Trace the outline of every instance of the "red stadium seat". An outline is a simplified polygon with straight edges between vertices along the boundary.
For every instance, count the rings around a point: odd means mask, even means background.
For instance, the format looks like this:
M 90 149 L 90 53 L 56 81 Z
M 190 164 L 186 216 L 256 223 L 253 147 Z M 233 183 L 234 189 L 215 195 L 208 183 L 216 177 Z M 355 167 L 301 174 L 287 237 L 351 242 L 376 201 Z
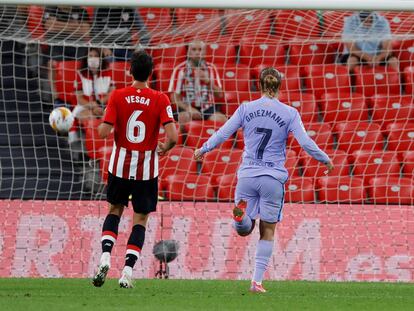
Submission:
M 210 121 L 192 121 L 185 125 L 187 134 L 187 138 L 185 144 L 186 146 L 194 148 L 200 148 L 216 130 L 218 130 L 222 124 L 215 123 Z M 234 144 L 234 139 L 231 137 L 220 146 L 222 148 L 232 148 Z
M 391 30 L 393 34 L 411 34 L 414 27 L 414 17 L 412 13 L 410 12 L 401 12 L 403 11 L 398 12 L 388 11 L 389 12 L 384 12 L 382 15 L 386 17 L 389 22 Z
M 321 109 L 323 116 L 323 120 L 327 123 L 331 123 L 353 121 L 368 121 L 368 108 L 364 98 L 361 94 L 355 93 L 354 92 L 351 96 L 347 93 L 343 94 L 339 94 L 336 92 L 331 93 L 326 93 L 322 95 L 321 100 Z
M 414 179 L 414 151 L 407 151 L 403 153 L 403 158 L 402 156 L 403 162 L 403 176 L 406 177 L 413 179 Z
M 356 78 L 356 87 L 355 91 L 358 93 L 362 93 L 364 96 L 369 97 L 375 94 L 384 94 L 388 95 L 401 93 L 400 86 L 400 80 L 398 72 L 389 67 L 381 66 L 372 67 L 368 66 L 358 66 L 355 68 Z
M 299 67 L 295 66 L 291 66 L 277 66 L 278 71 L 282 74 L 282 84 L 280 89 L 281 93 L 288 92 L 301 92 L 301 77 Z M 268 66 L 266 65 L 260 65 L 253 68 L 251 74 L 252 78 L 256 80 L 256 88 L 260 90 L 259 80 L 261 71 Z
M 353 12 L 347 11 L 323 11 L 323 19 L 322 36 L 327 37 L 341 38 L 343 29 L 344 21 L 345 17 L 352 15 Z
M 188 174 L 183 175 L 172 175 L 167 178 L 167 196 L 169 200 L 176 201 L 211 201 L 215 200 L 214 189 L 209 183 L 209 179 L 207 176 Z
M 311 177 L 315 178 L 325 176 L 325 172 L 327 169 L 325 165 L 319 162 L 313 158 L 304 151 L 302 151 L 300 155 L 301 160 L 302 164 L 303 175 L 307 177 Z M 328 176 L 349 176 L 349 165 L 347 155 L 344 151 L 338 150 L 324 150 L 328 155 L 331 159 L 334 166 L 334 170 Z
M 166 32 L 170 31 L 172 24 L 171 12 L 169 8 L 139 8 L 138 10 L 143 21 L 147 29 L 151 34 L 154 33 Z
M 396 152 L 386 151 L 380 151 L 376 152 L 365 150 L 360 150 L 353 152 L 352 156 L 353 162 L 353 175 L 363 179 L 365 185 L 368 185 L 370 180 L 375 177 L 384 177 L 388 176 L 399 177 L 400 171 L 400 167 L 398 158 Z
M 362 122 L 346 122 L 342 123 L 336 123 L 336 131 L 338 135 L 338 148 L 346 152 L 351 153 L 356 150 L 382 150 L 383 146 L 383 137 L 379 125 Z
M 85 134 L 85 140 L 84 138 L 85 146 L 88 156 L 92 159 L 96 159 L 98 156 L 101 148 L 107 148 L 111 149 L 113 145 L 113 134 L 109 134 L 111 135 L 106 139 L 100 139 L 98 132 L 98 127 L 103 121 L 99 119 L 89 119 L 82 122 L 82 126 L 84 130 Z
M 247 65 L 251 68 L 260 65 L 271 66 L 275 66 L 284 65 L 286 56 L 285 47 L 284 45 L 273 42 L 253 42 L 247 39 L 243 39 L 240 43 L 240 47 L 239 51 L 240 63 Z
M 414 66 L 410 66 L 405 68 L 403 73 L 404 81 L 405 93 L 408 95 L 414 95 Z
M 225 105 L 220 106 L 222 107 L 221 111 L 228 116 L 231 116 L 237 109 L 241 104 L 258 99 L 261 97 L 261 92 L 231 92 L 231 91 L 225 93 Z
M 80 61 L 55 61 L 55 67 L 54 86 L 56 94 L 55 97 L 61 100 L 74 106 L 77 104 L 77 99 L 76 99 L 74 83 L 77 79 L 77 71 L 80 67 Z
M 320 30 L 319 19 L 316 11 L 306 10 L 280 10 L 275 17 L 274 30 L 277 36 L 284 40 L 287 40 L 295 38 L 318 38 L 320 35 Z
M 410 150 L 410 151 L 414 150 L 414 122 L 412 119 L 411 122 L 402 123 L 392 123 L 388 124 L 387 128 L 388 134 L 388 149 L 397 151 L 402 152 Z
M 229 91 L 246 92 L 250 91 L 250 79 L 249 68 L 244 65 L 237 65 L 235 66 L 227 66 L 223 68 L 219 67 L 218 68 L 219 73 L 222 78 L 223 88 L 225 92 Z
M 30 5 L 32 6 L 29 6 L 27 22 L 27 29 L 30 33 L 32 38 L 35 39 L 40 39 L 44 37 L 45 36 L 45 32 L 43 24 L 43 19 L 44 7 L 40 6 Z
M 296 177 L 300 176 L 299 172 L 300 160 L 297 156 L 296 152 L 292 150 L 288 149 L 286 151 L 286 160 L 284 165 L 286 168 L 290 177 Z
M 351 85 L 350 81 L 347 67 L 343 65 L 331 64 L 326 65 L 317 65 L 309 66 L 304 68 L 305 74 L 305 85 L 308 91 L 313 93 L 318 99 L 325 93 L 350 94 L 351 92 Z
M 394 95 L 388 96 L 380 95 L 376 95 L 370 99 L 372 110 L 372 121 L 380 125 L 384 130 L 388 124 L 396 122 L 404 122 L 409 119 L 414 117 L 414 102 L 412 96 L 404 96 Z
M 235 174 L 231 174 L 227 175 L 223 175 L 218 177 L 217 180 L 217 195 L 219 200 L 222 201 L 231 202 L 229 201 L 234 201 L 236 187 L 237 181 L 237 175 Z
M 378 177 L 370 180 L 370 186 L 368 189 L 370 197 L 373 203 L 380 204 L 408 204 L 410 205 L 414 203 L 414 184 L 413 180 L 409 178 L 389 177 Z
M 244 137 L 242 129 L 239 129 L 236 134 L 236 140 L 235 147 L 239 149 L 244 150 Z
M 195 39 L 199 39 L 208 42 L 214 42 L 220 36 L 222 31 L 221 26 L 221 17 L 218 9 L 195 9 L 177 8 L 174 12 L 176 24 L 176 31 L 180 34 L 185 37 L 186 41 L 191 41 Z
M 330 202 L 347 203 L 363 203 L 366 199 L 366 194 L 363 183 L 362 179 L 355 177 L 352 178 L 347 176 L 331 176 L 324 176 L 317 179 L 317 185 L 319 193 L 319 199 L 321 202 L 325 202 L 332 203 Z
M 225 34 L 234 42 L 239 42 L 243 38 L 248 37 L 265 38 L 269 38 L 271 34 L 272 17 L 268 10 L 240 11 L 242 10 L 226 10 L 224 14 L 226 29 Z
M 211 62 L 217 66 L 223 65 L 227 66 L 236 64 L 236 48 L 234 44 L 222 43 L 218 42 L 214 42 L 206 45 L 206 56 L 205 54 L 206 61 Z
M 169 176 L 176 174 L 180 175 L 193 174 L 197 174 L 197 164 L 193 156 L 194 150 L 189 148 L 183 147 L 176 147 L 169 151 L 167 155 L 159 158 L 159 176 L 161 180 L 161 185 L 164 190 L 166 186 L 166 181 Z
M 315 203 L 315 198 L 314 185 L 313 178 L 305 177 L 295 177 L 289 179 L 285 185 L 285 202 L 292 202 L 311 203 Z
M 123 88 L 132 84 L 133 80 L 134 80 L 132 75 L 130 73 L 130 64 L 127 62 L 120 61 L 116 61 L 116 62 L 111 63 L 112 74 L 113 80 L 117 89 L 119 88 Z
M 218 177 L 222 175 L 231 174 L 236 174 L 238 168 L 240 163 L 241 163 L 243 151 L 239 149 L 233 149 L 223 150 L 215 149 L 205 155 L 202 164 L 201 172 L 206 176 L 210 176 L 210 183 L 213 187 L 217 187 L 218 181 Z
M 155 64 L 162 62 L 165 63 L 170 63 L 175 66 L 181 63 L 186 60 L 187 52 L 187 48 L 183 41 L 178 41 L 173 44 L 161 44 L 160 46 L 153 49 L 150 52 L 153 58 Z
M 410 40 L 405 40 L 398 43 L 394 50 L 396 51 L 395 54 L 399 60 L 400 68 L 403 71 L 405 67 L 413 66 L 414 64 L 414 40 L 412 39 L 408 39 Z
M 172 63 L 159 63 L 155 65 L 153 75 L 154 73 L 155 83 L 155 89 L 164 92 L 168 92 L 169 90 L 170 80 L 172 76 L 174 69 L 174 64 Z
M 328 150 L 333 149 L 333 143 L 332 130 L 330 126 L 326 124 L 320 123 L 310 123 L 304 125 L 306 130 L 308 134 L 322 150 Z M 290 134 L 287 146 L 299 154 L 302 150 L 298 142 L 294 139 L 293 134 Z
M 304 66 L 320 64 L 329 64 L 334 63 L 336 54 L 334 49 L 329 43 L 323 42 L 306 42 L 302 43 L 293 43 L 289 45 L 289 55 L 290 63 L 300 66 Z
M 280 96 L 279 95 L 279 100 L 283 103 L 287 104 L 295 108 L 299 111 L 301 118 L 304 123 L 317 122 L 318 111 L 317 102 L 315 98 L 312 94 L 288 92 L 282 92 Z

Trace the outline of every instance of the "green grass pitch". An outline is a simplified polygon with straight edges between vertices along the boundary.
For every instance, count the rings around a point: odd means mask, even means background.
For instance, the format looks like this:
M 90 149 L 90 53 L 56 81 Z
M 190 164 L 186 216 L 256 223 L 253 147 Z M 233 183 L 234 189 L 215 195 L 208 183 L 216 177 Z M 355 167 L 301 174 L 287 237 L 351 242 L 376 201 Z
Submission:
M 136 280 L 134 289 L 120 289 L 116 280 L 109 280 L 100 288 L 94 288 L 88 279 L 0 279 L 0 310 L 48 311 L 85 310 L 103 311 L 108 310 L 171 310 L 235 310 L 239 311 L 244 310 L 346 310 L 414 310 L 414 284 L 376 283 L 352 283 L 288 281 L 268 281 L 264 283 L 268 292 L 264 294 L 252 294 L 247 291 L 249 285 L 249 281 L 161 280 Z

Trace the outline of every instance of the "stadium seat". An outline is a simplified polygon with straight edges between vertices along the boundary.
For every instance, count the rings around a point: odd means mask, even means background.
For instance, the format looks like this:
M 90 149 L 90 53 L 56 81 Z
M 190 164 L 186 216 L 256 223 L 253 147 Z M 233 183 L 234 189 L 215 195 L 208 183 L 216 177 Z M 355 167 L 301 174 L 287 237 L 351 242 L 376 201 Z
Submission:
M 269 38 L 271 34 L 272 17 L 268 10 L 240 11 L 242 10 L 225 10 L 224 14 L 225 24 L 225 33 L 229 40 L 233 41 L 238 43 L 242 38 L 251 37 L 259 39 L 265 38 Z
M 410 205 L 414 203 L 414 185 L 413 180 L 409 178 L 390 177 L 380 177 L 371 179 L 369 185 L 368 192 L 369 190 L 369 195 L 373 203 L 378 204 L 408 204 Z
M 170 175 L 167 179 L 167 196 L 169 200 L 176 201 L 211 201 L 215 200 L 214 189 L 209 183 L 209 177 L 201 175 L 186 174 L 184 175 Z
M 280 96 L 279 95 L 279 100 L 283 103 L 287 104 L 295 108 L 299 111 L 301 118 L 304 123 L 316 122 L 318 115 L 318 109 L 317 102 L 315 98 L 312 94 L 301 93 L 295 92 L 282 92 Z
M 336 55 L 334 50 L 332 46 L 328 43 L 324 42 L 306 42 L 301 43 L 293 43 L 289 44 L 289 55 L 290 63 L 301 67 L 304 66 L 322 64 L 329 64 L 334 63 Z
M 400 69 L 402 72 L 406 67 L 413 66 L 414 64 L 414 40 L 412 39 L 407 39 L 409 40 L 405 40 L 398 42 L 394 48 L 395 52 L 394 52 L 397 57 L 399 61 Z
M 217 66 L 228 66 L 235 65 L 237 56 L 236 51 L 236 45 L 232 44 L 220 42 L 214 42 L 206 44 L 206 56 L 205 54 L 206 61 L 211 62 Z
M 175 29 L 177 33 L 182 35 L 187 42 L 198 39 L 208 42 L 213 42 L 219 38 L 222 32 L 220 11 L 216 9 L 194 9 L 178 8 L 174 10 L 175 20 Z
M 112 77 L 116 88 L 123 88 L 129 85 L 131 85 L 134 79 L 130 73 L 130 64 L 127 62 L 120 61 L 116 61 L 116 62 L 111 63 L 110 68 L 112 71 Z
M 398 158 L 396 152 L 386 151 L 378 151 L 362 150 L 358 150 L 352 153 L 353 171 L 353 175 L 363 179 L 366 186 L 368 185 L 370 180 L 375 177 L 387 177 L 385 176 L 399 177 L 400 173 L 400 166 Z
M 307 91 L 313 93 L 318 100 L 324 93 L 351 94 L 351 85 L 350 81 L 347 67 L 343 65 L 331 64 L 325 65 L 316 65 L 304 67 L 305 80 L 305 84 Z
M 413 30 L 414 26 L 414 17 L 412 13 L 411 12 L 407 12 L 397 11 L 395 12 L 391 11 L 387 11 L 389 12 L 384 12 L 382 15 L 386 17 L 389 22 L 391 30 L 394 35 L 397 34 L 411 34 Z
M 77 99 L 76 99 L 74 82 L 77 78 L 77 71 L 80 67 L 80 61 L 56 61 L 55 66 L 54 85 L 55 97 L 63 101 L 64 102 L 68 103 L 74 107 L 77 103 Z
M 335 202 L 340 203 L 363 203 L 366 199 L 366 194 L 362 179 L 355 177 L 352 178 L 347 176 L 325 176 L 317 179 L 317 186 L 319 194 L 319 200 L 322 202 L 326 202 L 331 203 Z
M 391 123 L 398 122 L 404 122 L 410 118 L 414 120 L 414 106 L 413 97 L 409 95 L 407 96 L 393 95 L 387 96 L 381 95 L 377 95 L 370 98 L 372 110 L 371 109 L 372 117 L 372 121 L 380 125 L 381 125 L 382 129 L 386 129 L 386 126 Z
M 412 120 L 408 122 L 392 123 L 388 124 L 387 128 L 388 136 L 388 149 L 400 152 L 402 152 L 410 150 L 410 151 L 414 150 L 414 121 Z
M 222 175 L 217 178 L 217 196 L 219 201 L 233 202 L 234 200 L 237 181 L 237 174 L 229 174 L 227 175 Z
M 239 149 L 244 150 L 244 137 L 242 129 L 239 129 L 236 134 L 235 141 L 236 139 L 235 146 L 235 147 Z
M 224 91 L 228 91 L 247 92 L 251 90 L 250 83 L 250 76 L 249 69 L 247 66 L 239 64 L 240 65 L 222 67 L 218 67 L 219 74 L 222 78 L 222 82 Z
M 27 25 L 27 29 L 30 33 L 32 38 L 35 39 L 40 39 L 44 37 L 45 35 L 45 31 L 43 25 L 43 19 L 44 7 L 40 6 L 30 5 L 28 10 Z
M 171 30 L 172 23 L 171 12 L 169 8 L 139 8 L 138 10 L 148 31 L 149 31 L 151 35 L 154 33 L 167 32 Z
M 414 95 L 414 66 L 409 66 L 404 69 L 403 75 L 404 79 L 404 83 L 405 93 L 408 95 Z
M 407 151 L 402 154 L 403 169 L 403 176 L 409 178 L 414 179 L 414 151 Z
M 164 92 L 168 92 L 169 90 L 170 80 L 172 76 L 174 69 L 174 64 L 172 63 L 167 63 L 163 62 L 155 65 L 153 73 L 155 81 L 155 89 Z
M 352 15 L 353 12 L 347 11 L 324 11 L 322 12 L 323 16 L 323 20 L 322 35 L 324 37 L 329 37 L 341 39 L 342 33 L 344 22 L 345 17 Z
M 326 124 L 320 123 L 307 123 L 309 124 L 304 124 L 306 131 L 308 134 L 322 150 L 329 150 L 333 149 L 333 143 L 332 130 L 330 126 Z M 301 148 L 298 142 L 294 138 L 293 134 L 290 134 L 288 140 L 287 146 L 298 154 L 301 152 Z
M 288 172 L 290 178 L 291 177 L 298 177 L 300 176 L 299 171 L 300 164 L 300 160 L 297 156 L 296 152 L 294 150 L 288 149 L 286 151 L 286 160 L 284 165 Z
M 314 203 L 315 201 L 314 183 L 313 178 L 305 177 L 293 177 L 288 180 L 285 185 L 285 202 L 291 202 L 310 203 Z
M 201 147 L 215 131 L 219 129 L 222 124 L 215 123 L 210 121 L 192 121 L 185 125 L 187 136 L 185 143 L 187 147 L 197 148 L 201 148 Z M 224 149 L 227 148 L 232 148 L 234 144 L 234 139 L 235 138 L 231 137 L 226 141 L 219 146 Z
M 251 68 L 259 65 L 272 66 L 277 66 L 284 65 L 286 56 L 285 47 L 283 44 L 279 44 L 274 42 L 253 42 L 249 39 L 242 39 L 240 43 L 239 54 L 240 63 L 247 65 Z
M 277 66 L 278 71 L 282 74 L 282 79 L 283 77 L 282 84 L 280 90 L 281 93 L 297 92 L 301 92 L 301 76 L 299 67 L 295 66 L 291 66 L 287 65 L 288 66 Z M 256 87 L 259 91 L 260 87 L 259 82 L 260 74 L 263 69 L 267 67 L 267 65 L 259 65 L 251 69 L 251 73 L 252 79 L 255 79 L 256 83 Z
M 401 92 L 400 80 L 398 72 L 389 67 L 381 66 L 372 67 L 368 66 L 358 66 L 355 68 L 356 80 L 355 91 L 362 94 L 367 97 L 369 97 L 375 94 L 383 94 L 387 95 L 396 94 L 400 94 Z
M 218 177 L 222 175 L 232 174 L 236 174 L 238 168 L 240 163 L 241 163 L 243 151 L 239 149 L 215 149 L 205 155 L 202 164 L 201 171 L 204 176 L 208 176 L 210 179 L 210 183 L 213 187 L 217 187 L 218 181 Z
M 184 43 L 184 40 L 180 41 L 177 41 L 171 44 L 164 43 L 149 51 L 152 56 L 155 64 L 160 63 L 169 63 L 175 66 L 181 63 L 186 60 L 187 54 L 187 47 Z
M 365 122 L 345 122 L 341 123 L 336 123 L 336 130 L 338 137 L 338 148 L 346 152 L 351 153 L 356 150 L 382 150 L 383 146 L 383 138 L 380 127 L 379 125 L 372 123 L 372 124 Z
M 98 127 L 103 121 L 99 119 L 89 119 L 82 122 L 82 128 L 84 129 L 85 137 L 84 141 L 86 150 L 88 155 L 90 159 L 96 159 L 101 148 L 107 147 L 111 149 L 113 145 L 113 133 L 106 139 L 100 139 L 98 132 Z
M 302 38 L 316 38 L 320 37 L 320 30 L 319 19 L 316 11 L 310 10 L 280 10 L 275 17 L 274 27 L 274 31 L 277 37 L 281 38 L 283 40 L 287 40 L 295 38 L 301 39 Z
M 225 115 L 230 116 L 234 113 L 241 104 L 258 99 L 261 97 L 261 92 L 253 92 L 255 91 L 249 92 L 236 92 L 228 91 L 230 92 L 225 92 L 225 105 L 221 105 L 221 110 Z
M 325 176 L 325 172 L 327 169 L 325 165 L 317 161 L 304 151 L 300 152 L 300 157 L 302 165 L 303 176 L 315 178 Z M 334 167 L 334 171 L 330 172 L 329 176 L 349 176 L 349 166 L 347 154 L 343 151 L 339 150 L 324 150 L 328 155 L 332 161 Z
M 368 108 L 365 100 L 362 94 L 354 93 L 351 95 L 348 93 L 341 94 L 343 93 L 331 92 L 333 93 L 326 93 L 321 96 L 320 106 L 323 117 L 323 122 L 333 124 L 337 122 L 358 121 L 368 121 Z
M 180 175 L 193 174 L 197 174 L 197 164 L 193 156 L 194 150 L 189 148 L 183 147 L 176 147 L 171 150 L 164 156 L 159 158 L 159 175 L 161 182 L 162 189 L 166 189 L 166 181 L 169 176 L 176 174 Z

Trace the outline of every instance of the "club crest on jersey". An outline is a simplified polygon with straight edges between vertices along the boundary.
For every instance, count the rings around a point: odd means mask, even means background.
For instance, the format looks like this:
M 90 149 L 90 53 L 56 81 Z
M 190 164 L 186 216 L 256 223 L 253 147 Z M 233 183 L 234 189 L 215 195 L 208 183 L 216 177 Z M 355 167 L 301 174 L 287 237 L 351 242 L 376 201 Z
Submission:
M 144 97 L 133 95 L 129 95 L 131 96 L 126 96 L 125 99 L 128 103 L 129 104 L 135 103 L 138 104 L 142 104 L 148 106 L 149 106 L 150 102 L 150 99 Z

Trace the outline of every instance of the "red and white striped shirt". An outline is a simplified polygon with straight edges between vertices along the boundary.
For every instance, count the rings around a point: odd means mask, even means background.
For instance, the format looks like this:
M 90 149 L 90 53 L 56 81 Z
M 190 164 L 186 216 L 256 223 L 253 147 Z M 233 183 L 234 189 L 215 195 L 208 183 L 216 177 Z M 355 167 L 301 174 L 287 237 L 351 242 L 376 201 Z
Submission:
M 103 121 L 114 126 L 114 144 L 108 168 L 109 173 L 120 178 L 138 180 L 147 180 L 152 179 L 158 176 L 158 155 L 156 151 L 160 126 L 174 121 L 169 98 L 164 94 L 149 88 L 139 89 L 132 87 L 127 87 L 122 89 L 114 90 L 109 99 L 105 114 Z

